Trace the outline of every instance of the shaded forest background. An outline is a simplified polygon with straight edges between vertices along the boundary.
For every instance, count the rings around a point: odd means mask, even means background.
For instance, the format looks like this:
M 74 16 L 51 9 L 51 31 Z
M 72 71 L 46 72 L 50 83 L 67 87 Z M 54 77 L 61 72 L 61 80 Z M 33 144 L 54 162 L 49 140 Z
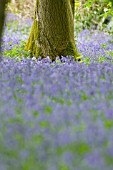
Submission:
M 103 23 L 105 18 L 109 15 L 111 15 L 111 12 L 110 7 L 111 9 L 110 2 L 107 0 L 87 0 L 89 1 L 81 0 L 76 0 L 75 3 L 75 27 L 77 31 L 81 31 L 82 29 L 86 29 L 95 28 Z M 14 13 L 18 15 L 21 19 L 32 18 L 33 18 L 34 14 L 34 12 L 35 0 L 11 0 L 11 3 L 9 3 L 7 10 L 12 13 Z

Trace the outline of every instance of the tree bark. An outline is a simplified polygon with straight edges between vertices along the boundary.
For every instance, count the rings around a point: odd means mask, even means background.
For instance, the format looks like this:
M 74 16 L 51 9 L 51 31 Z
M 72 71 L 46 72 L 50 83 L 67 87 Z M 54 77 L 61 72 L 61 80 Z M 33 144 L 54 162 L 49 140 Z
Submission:
M 9 1 L 5 0 L 0 0 L 0 53 L 1 51 L 1 42 L 3 29 L 5 17 L 5 9 L 6 3 Z
M 49 56 L 53 62 L 58 55 L 59 57 L 64 56 L 74 56 L 75 60 L 80 60 L 80 56 L 78 52 L 77 51 L 74 38 L 74 1 L 76 0 L 36 0 L 36 5 L 35 12 L 34 21 L 30 35 L 28 41 L 26 45 L 25 50 L 30 50 L 31 54 L 31 58 L 34 55 L 37 59 L 40 55 L 43 59 L 47 56 Z
M 72 8 L 73 16 L 74 18 L 75 10 L 75 0 L 70 0 L 70 1 Z

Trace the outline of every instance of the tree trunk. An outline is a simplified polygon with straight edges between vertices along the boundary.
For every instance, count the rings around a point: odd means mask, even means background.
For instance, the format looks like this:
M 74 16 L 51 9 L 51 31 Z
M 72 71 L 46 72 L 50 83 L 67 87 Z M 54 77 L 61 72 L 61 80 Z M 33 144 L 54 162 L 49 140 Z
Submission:
M 72 9 L 73 15 L 74 18 L 75 10 L 75 0 L 70 0 Z
M 40 56 L 44 59 L 47 55 L 48 56 L 52 59 L 53 62 L 57 56 L 61 57 L 62 56 L 74 56 L 75 60 L 80 60 L 80 56 L 77 51 L 74 38 L 74 1 L 76 0 L 36 0 L 36 4 L 34 21 L 30 35 L 28 41 L 26 45 L 25 50 L 30 50 L 31 53 L 31 57 L 34 56 L 37 58 Z
M 6 3 L 9 1 L 5 0 L 0 0 L 0 53 L 1 51 L 1 41 L 3 28 L 4 24 L 5 16 L 5 9 Z

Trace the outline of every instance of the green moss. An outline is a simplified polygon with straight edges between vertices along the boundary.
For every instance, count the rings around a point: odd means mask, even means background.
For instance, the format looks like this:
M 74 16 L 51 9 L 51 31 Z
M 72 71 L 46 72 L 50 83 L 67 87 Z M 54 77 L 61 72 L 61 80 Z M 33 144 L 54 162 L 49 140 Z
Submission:
M 36 18 L 37 12 L 36 13 L 38 6 L 38 0 L 36 2 L 35 14 L 34 19 L 34 23 L 33 23 L 30 35 L 25 47 L 26 52 L 27 51 L 30 51 L 30 56 L 33 57 L 34 56 L 38 58 L 38 57 L 40 54 L 40 48 L 38 46 L 38 41 L 39 31 L 38 22 Z
M 74 60 L 81 61 L 81 58 L 78 52 L 77 51 L 76 46 L 74 42 L 70 42 L 66 45 L 68 46 L 63 50 L 61 51 L 60 56 L 62 55 L 63 56 L 72 56 L 76 59 Z
M 70 0 L 70 3 L 72 7 L 73 16 L 74 16 L 75 10 L 75 0 Z
M 3 29 L 5 18 L 5 7 L 7 3 L 7 1 L 1 0 L 0 3 L 0 54 L 1 52 L 1 48 L 2 34 Z

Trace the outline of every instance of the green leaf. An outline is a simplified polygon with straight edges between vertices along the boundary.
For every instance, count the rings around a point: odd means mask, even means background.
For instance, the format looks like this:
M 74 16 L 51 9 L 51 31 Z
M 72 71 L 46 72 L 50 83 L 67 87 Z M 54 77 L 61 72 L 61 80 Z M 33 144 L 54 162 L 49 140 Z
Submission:
M 39 116 L 39 112 L 38 111 L 34 111 L 33 113 L 34 117 L 38 117 Z
M 44 113 L 47 114 L 51 114 L 53 110 L 51 106 L 45 106 Z
M 49 127 L 49 122 L 47 121 L 40 121 L 39 123 L 40 127 L 45 128 Z
M 56 151 L 58 155 L 62 155 L 63 153 L 68 151 L 74 153 L 75 153 L 79 156 L 83 156 L 85 154 L 90 152 L 91 150 L 90 146 L 86 143 L 83 141 L 78 142 L 80 143 L 76 142 L 78 143 L 74 142 L 72 144 L 66 145 L 62 147 L 58 147 Z
M 44 139 L 43 135 L 39 134 L 35 134 L 37 135 L 33 135 L 32 140 L 37 144 L 41 144 L 42 143 Z
M 105 155 L 105 160 L 108 165 L 113 165 L 113 157 L 109 155 Z
M 113 126 L 113 120 L 105 120 L 104 122 L 104 126 L 107 128 L 112 128 Z
M 69 167 L 66 165 L 62 163 L 59 168 L 59 170 L 69 170 Z

